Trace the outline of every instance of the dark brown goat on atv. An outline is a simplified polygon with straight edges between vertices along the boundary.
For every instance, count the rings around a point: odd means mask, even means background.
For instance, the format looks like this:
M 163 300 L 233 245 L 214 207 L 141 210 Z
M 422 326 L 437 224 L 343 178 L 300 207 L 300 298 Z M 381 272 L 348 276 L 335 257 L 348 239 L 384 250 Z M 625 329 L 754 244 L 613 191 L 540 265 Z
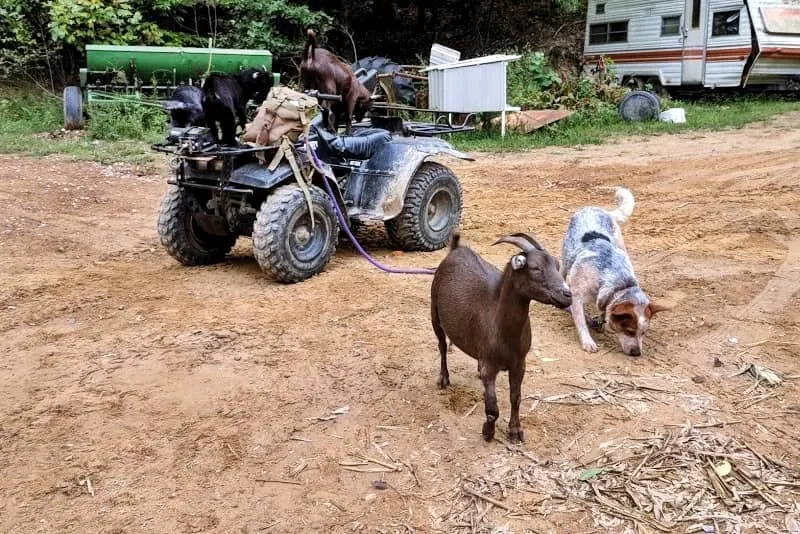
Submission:
M 359 122 L 372 107 L 371 93 L 358 80 L 348 65 L 339 58 L 327 50 L 317 47 L 315 33 L 309 29 L 307 42 L 303 59 L 300 66 L 300 83 L 303 90 L 316 90 L 322 93 L 341 95 L 343 101 L 339 103 L 322 102 L 322 107 L 326 126 L 335 132 L 343 119 L 347 135 L 351 132 L 353 119 Z
M 531 329 L 529 317 L 530 300 L 565 308 L 571 305 L 571 293 L 559 273 L 558 261 L 546 251 L 530 235 L 519 233 L 504 237 L 493 244 L 506 243 L 519 247 L 523 251 L 512 256 L 503 273 L 469 248 L 459 246 L 459 233 L 454 233 L 451 244 L 451 250 L 436 270 L 431 289 L 431 318 L 441 357 L 441 367 L 438 385 L 445 388 L 450 382 L 447 364 L 447 337 L 457 347 L 470 356 L 478 360 L 479 373 L 484 387 L 486 421 L 483 426 L 483 436 L 488 442 L 494 438 L 495 423 L 499 416 L 495 388 L 496 374 L 506 369 L 509 373 L 511 412 L 508 430 L 509 442 L 524 441 L 519 415 L 521 388 L 526 366 L 526 357 L 531 345 Z

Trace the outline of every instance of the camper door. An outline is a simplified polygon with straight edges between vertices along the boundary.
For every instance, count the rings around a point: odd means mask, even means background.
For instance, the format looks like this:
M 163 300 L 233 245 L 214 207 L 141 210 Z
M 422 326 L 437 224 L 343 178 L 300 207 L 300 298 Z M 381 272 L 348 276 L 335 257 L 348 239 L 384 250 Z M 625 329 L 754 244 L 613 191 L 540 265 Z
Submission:
M 685 0 L 685 8 L 683 20 L 683 40 L 681 74 L 682 85 L 702 85 L 705 68 L 705 58 L 708 6 L 709 0 Z

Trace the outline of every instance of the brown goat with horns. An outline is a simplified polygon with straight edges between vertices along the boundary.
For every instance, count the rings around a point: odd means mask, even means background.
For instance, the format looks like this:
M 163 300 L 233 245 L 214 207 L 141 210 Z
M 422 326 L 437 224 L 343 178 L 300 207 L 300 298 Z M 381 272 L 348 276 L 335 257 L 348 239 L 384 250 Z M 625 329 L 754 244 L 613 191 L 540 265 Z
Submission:
M 526 357 L 531 345 L 531 331 L 529 308 L 531 300 L 564 308 L 571 305 L 571 293 L 559 273 L 559 262 L 551 255 L 530 235 L 519 233 L 505 236 L 493 244 L 508 243 L 518 247 L 523 251 L 512 256 L 503 273 L 469 248 L 459 246 L 460 235 L 456 232 L 452 238 L 450 251 L 437 269 L 431 287 L 431 318 L 441 357 L 441 367 L 438 385 L 443 388 L 450 384 L 447 362 L 447 337 L 457 347 L 470 356 L 478 360 L 478 370 L 483 384 L 486 419 L 482 433 L 485 440 L 492 441 L 495 431 L 495 423 L 499 416 L 495 387 L 497 373 L 503 369 L 509 372 L 511 412 L 508 429 L 508 438 L 511 443 L 524 441 L 519 415 L 521 388 L 526 366 Z

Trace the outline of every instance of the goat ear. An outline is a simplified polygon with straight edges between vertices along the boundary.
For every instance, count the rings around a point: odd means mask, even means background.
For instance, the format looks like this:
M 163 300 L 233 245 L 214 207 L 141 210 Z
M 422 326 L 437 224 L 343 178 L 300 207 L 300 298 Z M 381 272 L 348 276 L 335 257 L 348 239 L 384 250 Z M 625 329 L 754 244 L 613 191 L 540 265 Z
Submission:
M 527 265 L 527 259 L 525 255 L 521 254 L 517 254 L 512 256 L 511 260 L 512 270 L 519 270 L 523 268 Z

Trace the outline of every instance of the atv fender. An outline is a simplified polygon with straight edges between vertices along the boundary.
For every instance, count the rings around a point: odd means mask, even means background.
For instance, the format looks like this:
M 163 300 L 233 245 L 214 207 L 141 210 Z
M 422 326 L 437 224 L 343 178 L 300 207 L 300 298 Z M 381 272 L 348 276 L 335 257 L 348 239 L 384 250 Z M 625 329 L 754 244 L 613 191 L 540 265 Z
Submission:
M 230 182 L 236 184 L 264 190 L 268 190 L 284 183 L 296 183 L 296 178 L 291 167 L 288 162 L 284 160 L 272 172 L 266 166 L 258 163 L 248 163 L 234 170 L 231 177 Z M 337 183 L 324 177 L 329 182 L 340 210 L 345 214 L 345 204 Z M 313 184 L 325 190 L 323 179 L 318 173 L 314 173 L 312 179 Z
M 293 172 L 288 162 L 282 161 L 272 172 L 266 166 L 255 162 L 246 164 L 234 170 L 230 179 L 231 183 L 265 190 L 270 189 L 283 182 L 289 179 L 294 180 Z
M 455 149 L 448 143 L 438 138 L 404 138 L 400 137 L 385 145 L 369 160 L 353 173 L 347 181 L 344 199 L 353 203 L 349 211 L 350 215 L 366 219 L 390 220 L 399 215 L 403 208 L 406 194 L 412 178 L 423 163 L 437 156 L 449 156 L 460 160 L 475 161 L 472 157 Z

